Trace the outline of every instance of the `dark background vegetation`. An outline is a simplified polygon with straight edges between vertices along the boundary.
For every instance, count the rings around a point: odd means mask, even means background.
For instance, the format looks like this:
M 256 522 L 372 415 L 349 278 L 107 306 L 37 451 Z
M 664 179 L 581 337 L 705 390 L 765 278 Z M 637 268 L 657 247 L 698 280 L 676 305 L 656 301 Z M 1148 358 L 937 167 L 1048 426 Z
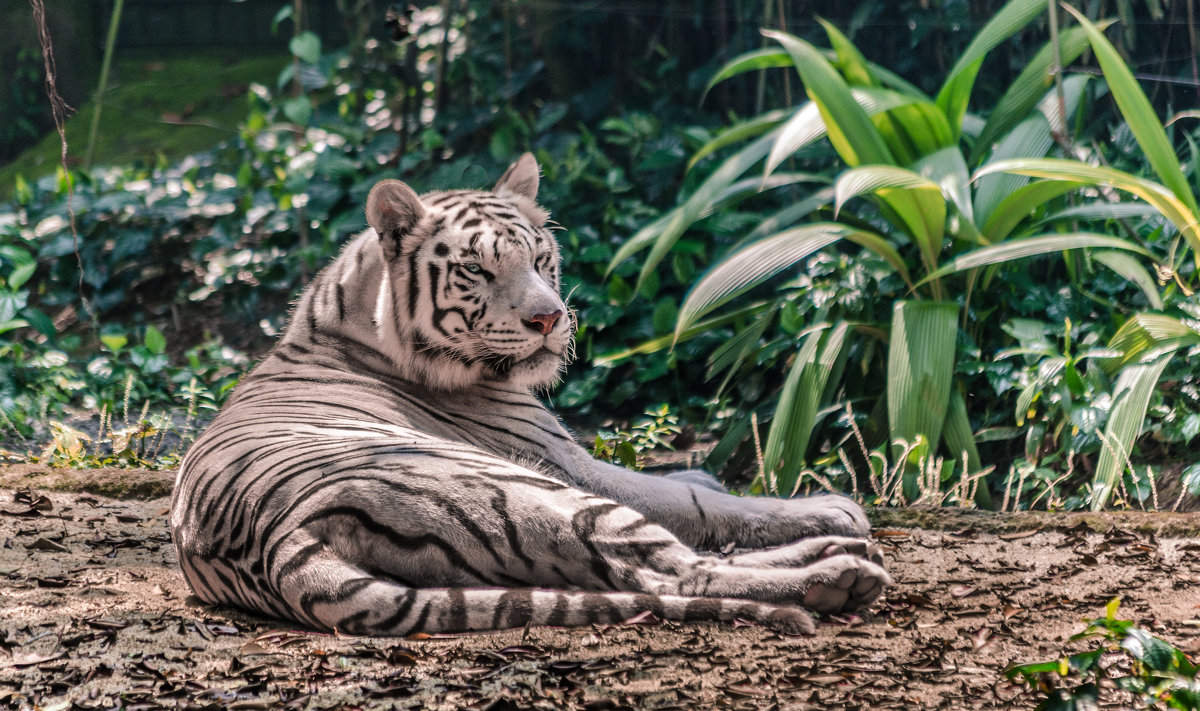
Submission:
M 768 426 L 786 370 L 804 335 L 783 320 L 761 339 L 761 347 L 722 384 L 708 357 L 748 324 L 736 319 L 672 347 L 592 366 L 595 359 L 671 335 L 680 303 L 691 284 L 766 214 L 798 196 L 786 190 L 713 214 L 693 226 L 650 279 L 637 285 L 637 259 L 606 270 L 620 245 L 687 195 L 719 163 L 719 153 L 688 167 L 689 157 L 730 122 L 802 101 L 803 86 L 790 68 L 747 73 L 704 91 L 715 69 L 741 53 L 768 45 L 759 28 L 778 28 L 827 47 L 817 16 L 838 26 L 868 58 L 932 94 L 977 31 L 1005 4 L 996 0 L 828 1 L 750 0 L 585 2 L 452 0 L 411 6 L 366 0 L 126 0 L 106 93 L 95 96 L 112 2 L 56 2 L 47 8 L 63 97 L 78 110 L 68 124 L 70 174 L 57 167 L 59 142 L 43 87 L 42 59 L 30 8 L 20 1 L 1 8 L 0 66 L 5 67 L 0 145 L 0 430 L 15 455 L 71 463 L 172 463 L 180 448 L 161 444 L 168 430 L 188 437 L 283 326 L 289 301 L 363 224 L 362 203 L 375 180 L 397 176 L 420 190 L 490 186 L 516 154 L 533 149 L 544 169 L 541 197 L 560 226 L 570 304 L 579 311 L 578 362 L 547 399 L 574 423 L 616 430 L 609 439 L 648 446 L 686 424 L 724 438 L 714 461 L 736 479 L 755 468 L 749 416 Z M 1015 464 L 1027 467 L 1029 492 L 1050 491 L 1040 505 L 1079 506 L 1099 447 L 1074 420 L 1079 404 L 1056 382 L 1048 382 L 1028 418 L 1014 412 L 1016 397 L 1037 375 L 1037 364 L 995 357 L 1018 340 L 997 317 L 982 341 L 960 341 L 958 365 L 972 392 L 971 422 L 996 473 L 988 483 L 998 496 Z M 1195 63 L 1197 26 L 1186 1 L 1094 1 L 1076 3 L 1088 17 L 1121 19 L 1109 33 L 1162 117 L 1200 105 Z M 1103 345 L 1142 303 L 1124 280 L 1099 272 L 1082 289 L 1060 266 L 1006 272 L 1003 314 L 1044 322 L 1046 340 Z M 1200 419 L 1196 375 L 1181 356 L 1157 390 L 1138 453 L 1139 466 L 1186 476 Z M 813 298 L 852 302 L 863 320 L 885 321 L 898 292 L 865 261 L 832 249 L 794 271 Z M 1075 146 L 1136 174 L 1148 171 L 1106 92 L 1096 90 L 1076 118 Z M 1049 35 L 1042 17 L 986 57 L 969 109 L 984 118 Z M 852 442 L 852 422 L 835 407 L 822 415 L 813 460 L 818 474 L 849 488 L 845 464 L 832 452 Z M 1091 429 L 1103 425 L 1107 382 L 1095 372 L 1086 401 Z M 836 175 L 836 158 L 826 146 L 799 157 L 796 169 Z M 1191 181 L 1197 181 L 1194 135 L 1179 127 L 1170 133 Z M 1128 503 L 1151 499 L 1152 492 L 1134 479 Z M 101 108 L 97 145 L 88 147 L 88 124 Z M 1095 72 L 1096 61 L 1085 53 L 1075 68 Z M 878 413 L 857 413 L 865 428 Z M 860 387 L 880 386 L 865 372 Z

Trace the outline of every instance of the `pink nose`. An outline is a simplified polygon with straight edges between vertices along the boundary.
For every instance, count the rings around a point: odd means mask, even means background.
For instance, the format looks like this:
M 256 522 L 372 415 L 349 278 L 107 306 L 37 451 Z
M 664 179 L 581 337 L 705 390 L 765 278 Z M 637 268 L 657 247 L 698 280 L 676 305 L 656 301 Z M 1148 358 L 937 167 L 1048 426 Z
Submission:
M 562 315 L 562 311 L 557 311 L 547 314 L 534 314 L 527 320 L 523 320 L 524 325 L 530 329 L 539 332 L 544 335 L 551 333 L 553 327 L 556 322 Z

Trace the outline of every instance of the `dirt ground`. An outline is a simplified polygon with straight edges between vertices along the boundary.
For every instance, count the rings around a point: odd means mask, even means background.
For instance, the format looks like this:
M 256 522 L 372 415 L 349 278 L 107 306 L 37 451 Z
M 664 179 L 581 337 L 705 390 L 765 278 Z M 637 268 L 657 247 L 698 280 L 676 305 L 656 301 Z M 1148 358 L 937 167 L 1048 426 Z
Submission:
M 0 707 L 52 710 L 76 708 L 217 708 L 648 709 L 1032 708 L 1042 695 L 1002 676 L 1009 662 L 1045 661 L 1081 646 L 1067 641 L 1116 596 L 1122 600 L 1121 614 L 1190 653 L 1200 651 L 1200 546 L 1196 516 L 1164 514 L 1046 515 L 1001 516 L 966 512 L 872 511 L 895 583 L 864 615 L 825 619 L 812 637 L 786 637 L 750 624 L 674 624 L 640 616 L 620 625 L 570 629 L 535 628 L 486 634 L 422 636 L 418 639 L 336 637 L 201 604 L 188 592 L 178 571 L 166 524 L 171 472 L 57 471 L 21 465 L 0 469 L 0 547 Z M 1111 689 L 1105 699 L 1116 708 L 1128 703 Z

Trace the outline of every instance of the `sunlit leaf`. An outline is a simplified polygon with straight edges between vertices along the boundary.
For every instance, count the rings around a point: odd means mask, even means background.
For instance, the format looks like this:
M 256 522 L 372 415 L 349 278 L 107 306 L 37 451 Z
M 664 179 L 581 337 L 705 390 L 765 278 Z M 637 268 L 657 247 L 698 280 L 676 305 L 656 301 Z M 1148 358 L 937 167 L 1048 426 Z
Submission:
M 675 333 L 680 336 L 699 319 L 714 309 L 763 282 L 822 248 L 841 239 L 855 229 L 835 223 L 816 223 L 787 230 L 754 243 L 727 257 L 713 268 L 692 288 L 681 307 Z
M 926 449 L 913 452 L 918 456 L 934 454 L 928 447 L 939 444 L 948 408 L 956 350 L 958 305 L 953 303 L 928 301 L 899 301 L 894 304 L 890 344 L 888 348 L 887 387 L 888 421 L 894 459 L 898 461 L 903 447 L 924 441 Z M 904 494 L 910 501 L 916 498 L 915 482 L 906 477 Z
M 1016 239 L 985 247 L 960 255 L 935 272 L 927 276 L 921 283 L 956 272 L 988 265 L 1001 264 L 1035 256 L 1072 249 L 1100 247 L 1138 253 L 1150 259 L 1151 254 L 1142 246 L 1128 240 L 1101 234 L 1085 233 L 1055 233 L 1020 239 Z
M 1183 173 L 1173 147 L 1148 99 L 1123 59 L 1099 28 L 1072 6 L 1064 5 L 1084 29 L 1106 81 L 1122 115 L 1158 178 L 1188 209 L 1192 216 L 1200 214 L 1200 208 Z
M 1051 74 L 1054 64 L 1054 47 L 1050 42 L 1042 46 L 1008 88 L 992 110 L 971 154 L 970 162 L 973 166 L 991 147 L 996 140 L 1008 132 L 1028 116 L 1030 112 L 1051 86 L 1053 78 Z M 1062 30 L 1059 35 L 1061 61 L 1065 67 L 1079 57 L 1088 44 L 1084 30 L 1078 26 Z

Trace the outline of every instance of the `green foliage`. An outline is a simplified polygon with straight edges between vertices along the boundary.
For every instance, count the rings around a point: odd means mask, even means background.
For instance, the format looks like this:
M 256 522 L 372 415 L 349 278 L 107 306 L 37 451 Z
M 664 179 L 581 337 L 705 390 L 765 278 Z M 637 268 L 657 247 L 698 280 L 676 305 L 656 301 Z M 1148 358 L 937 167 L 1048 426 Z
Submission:
M 618 464 L 634 470 L 642 470 L 641 454 L 657 449 L 674 449 L 669 440 L 680 433 L 678 418 L 665 403 L 645 412 L 645 417 L 626 430 L 622 429 L 597 433 L 592 448 L 592 455 L 598 459 Z
M 1141 89 L 1098 27 L 1073 11 L 1078 23 L 1058 39 L 1064 63 L 1091 47 L 1134 142 L 1143 148 L 1158 181 L 1079 158 L 1067 135 L 1101 93 L 1084 74 L 1063 76 L 1060 90 L 1051 87 L 1053 47 L 1047 44 L 984 122 L 966 112 L 985 55 L 1046 10 L 1038 0 L 1011 0 L 982 28 L 948 74 L 934 100 L 866 61 L 846 36 L 825 22 L 831 51 L 785 33 L 768 31 L 799 74 L 809 100 L 784 117 L 774 112 L 735 125 L 698 151 L 705 156 L 731 144 L 729 136 L 755 139 L 717 165 L 680 205 L 634 235 L 614 257 L 610 271 L 641 250 L 650 250 L 639 266 L 643 284 L 707 212 L 754 197 L 735 189 L 745 173 L 762 164 L 759 192 L 774 188 L 782 165 L 828 164 L 839 172 L 831 187 L 804 193 L 792 188 L 775 213 L 745 211 L 750 232 L 730 246 L 716 246 L 719 256 L 680 305 L 674 342 L 697 332 L 696 325 L 722 306 L 743 309 L 769 293 L 763 287 L 781 273 L 801 274 L 777 288 L 753 321 L 739 322 L 739 356 L 718 358 L 730 374 L 763 368 L 763 351 L 776 354 L 768 363 L 787 372 L 780 385 L 759 394 L 749 408 L 772 419 L 765 449 L 766 489 L 792 491 L 822 436 L 835 447 L 849 435 L 810 426 L 838 402 L 851 402 L 888 426 L 866 428 L 867 448 L 874 449 L 886 433 L 894 457 L 912 457 L 912 469 L 901 462 L 907 500 L 917 496 L 918 461 L 928 461 L 939 447 L 951 462 L 965 459 L 964 478 L 981 468 L 975 432 L 999 424 L 999 410 L 969 396 L 980 391 L 979 355 L 1002 354 L 1009 338 L 998 326 L 1030 313 L 1028 298 L 1016 286 L 1032 270 L 1058 292 L 1076 291 L 1092 302 L 1078 318 L 1090 343 L 1099 343 L 1143 304 L 1160 309 L 1188 291 L 1182 283 L 1163 292 L 1151 271 L 1164 278 L 1193 272 L 1181 264 L 1180 238 L 1198 254 L 1197 211 L 1178 159 Z M 1153 345 L 1121 371 L 1096 380 L 1114 404 L 1105 419 L 1062 398 L 1081 387 L 1076 360 L 1066 353 L 1065 388 L 1053 390 L 1063 407 L 1054 429 L 1074 417 L 1098 446 L 1083 453 L 1098 458 L 1089 503 L 1103 507 L 1127 462 L 1155 385 L 1176 349 L 1193 345 L 1189 337 L 1168 342 L 1149 335 Z M 858 246 L 852 261 L 879 265 L 875 279 L 856 285 L 871 296 L 850 304 L 820 299 L 810 275 L 818 254 L 847 249 L 847 242 Z M 810 330 L 841 320 L 854 324 L 837 380 L 803 383 L 817 342 Z M 779 52 L 759 51 L 732 60 L 715 74 L 720 81 L 781 62 Z M 1043 377 L 1027 384 L 1025 398 L 1050 385 Z M 945 310 L 934 323 L 914 316 L 930 308 Z M 1044 426 L 1017 416 L 1030 438 Z M 976 503 L 989 506 L 989 486 L 982 486 Z M 1142 202 L 1123 201 L 1113 189 L 1129 193 Z M 1119 301 L 1096 294 L 1095 281 Z M 1057 262 L 1032 261 L 1044 255 L 1058 256 Z M 822 151 L 822 137 L 836 156 Z
M 1132 621 L 1115 619 L 1120 600 L 1115 598 L 1106 606 L 1106 617 L 1090 621 L 1086 629 L 1070 638 L 1071 642 L 1086 640 L 1099 642 L 1095 648 L 1045 662 L 1010 665 L 1004 672 L 1008 679 L 1020 678 L 1047 696 L 1036 708 L 1040 711 L 1057 711 L 1071 709 L 1098 708 L 1102 688 L 1115 688 L 1130 694 L 1143 705 L 1190 711 L 1200 708 L 1200 670 L 1186 654 L 1169 643 L 1134 625 Z M 1065 681 L 1069 686 L 1058 686 Z

